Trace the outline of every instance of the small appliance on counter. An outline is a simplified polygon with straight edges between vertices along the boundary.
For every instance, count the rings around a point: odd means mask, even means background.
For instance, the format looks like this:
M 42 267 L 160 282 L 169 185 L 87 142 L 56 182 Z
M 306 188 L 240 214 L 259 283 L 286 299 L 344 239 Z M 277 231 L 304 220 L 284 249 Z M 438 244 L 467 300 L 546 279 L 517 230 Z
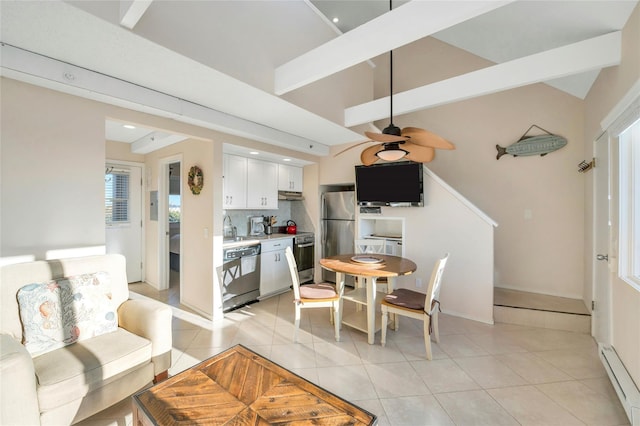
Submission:
M 264 220 L 263 216 L 252 216 L 254 217 L 250 217 L 250 235 L 253 236 L 260 236 L 265 234 L 265 229 Z
M 264 217 L 265 229 L 265 234 L 270 236 L 273 232 L 273 224 L 274 226 L 277 221 L 275 216 L 266 216 Z
M 288 220 L 286 224 L 286 233 L 289 234 L 296 234 L 297 232 L 297 227 L 296 223 L 292 220 Z

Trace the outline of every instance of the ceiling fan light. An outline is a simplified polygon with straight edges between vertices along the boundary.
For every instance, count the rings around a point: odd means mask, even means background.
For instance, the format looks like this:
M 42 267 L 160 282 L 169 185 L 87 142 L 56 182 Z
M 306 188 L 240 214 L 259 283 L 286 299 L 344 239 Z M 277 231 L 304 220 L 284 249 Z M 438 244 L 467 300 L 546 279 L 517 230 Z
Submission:
M 409 153 L 407 151 L 402 149 L 397 146 L 392 146 L 390 147 L 386 147 L 374 154 L 379 158 L 386 161 L 396 161 L 401 159 Z

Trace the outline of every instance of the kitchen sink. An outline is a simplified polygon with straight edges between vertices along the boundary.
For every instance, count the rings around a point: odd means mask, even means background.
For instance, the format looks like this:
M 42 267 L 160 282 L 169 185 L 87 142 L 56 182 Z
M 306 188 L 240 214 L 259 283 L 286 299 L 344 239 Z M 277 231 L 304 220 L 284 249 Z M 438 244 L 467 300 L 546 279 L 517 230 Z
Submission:
M 238 236 L 234 237 L 225 237 L 223 240 L 223 242 L 237 242 L 245 240 L 249 238 L 245 236 Z
M 237 243 L 241 242 L 254 243 L 259 243 L 259 241 L 257 237 L 253 236 L 238 236 L 234 237 L 224 237 L 223 239 L 223 243 L 226 244 Z

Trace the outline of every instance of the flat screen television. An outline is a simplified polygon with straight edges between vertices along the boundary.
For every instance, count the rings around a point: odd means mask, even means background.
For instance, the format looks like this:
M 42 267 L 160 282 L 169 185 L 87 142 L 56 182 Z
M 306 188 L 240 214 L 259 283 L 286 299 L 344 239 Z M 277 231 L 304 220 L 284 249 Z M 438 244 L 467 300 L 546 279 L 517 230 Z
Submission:
M 393 162 L 367 166 L 361 165 L 355 166 L 356 188 L 357 201 L 359 206 L 424 206 L 423 193 L 423 164 L 414 162 Z

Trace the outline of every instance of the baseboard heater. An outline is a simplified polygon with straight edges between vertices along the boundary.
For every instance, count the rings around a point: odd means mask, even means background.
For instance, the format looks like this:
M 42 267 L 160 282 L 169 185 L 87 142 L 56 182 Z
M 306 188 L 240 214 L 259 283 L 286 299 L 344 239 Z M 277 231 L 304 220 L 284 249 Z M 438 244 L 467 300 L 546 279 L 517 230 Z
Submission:
M 614 349 L 610 346 L 605 346 L 599 343 L 599 355 L 601 360 L 613 386 L 619 398 L 632 426 L 640 426 L 640 392 Z

